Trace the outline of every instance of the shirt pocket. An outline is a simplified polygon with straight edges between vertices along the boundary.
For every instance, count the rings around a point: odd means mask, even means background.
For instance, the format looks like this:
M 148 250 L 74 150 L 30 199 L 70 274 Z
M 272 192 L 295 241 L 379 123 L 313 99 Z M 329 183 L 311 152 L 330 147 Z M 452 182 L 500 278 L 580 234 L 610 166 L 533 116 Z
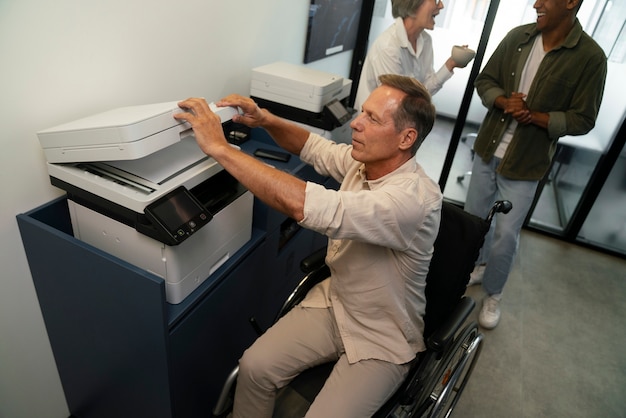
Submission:
M 391 284 L 387 282 L 371 288 L 362 288 L 348 296 L 351 300 L 352 310 L 354 314 L 358 316 L 362 315 L 370 319 L 383 318 L 390 314 L 390 308 L 394 307 L 395 291 L 391 288 Z
M 531 108 L 542 112 L 555 111 L 564 111 L 569 108 L 576 86 L 576 81 L 572 78 L 568 77 L 564 74 L 548 74 L 540 79 L 537 83 L 532 101 Z

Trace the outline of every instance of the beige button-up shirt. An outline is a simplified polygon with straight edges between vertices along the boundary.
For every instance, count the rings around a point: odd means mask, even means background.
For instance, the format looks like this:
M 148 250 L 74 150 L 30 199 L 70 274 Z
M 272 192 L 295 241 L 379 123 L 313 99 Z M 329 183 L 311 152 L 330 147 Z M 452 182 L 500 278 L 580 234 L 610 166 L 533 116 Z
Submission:
M 311 290 L 302 304 L 308 307 L 332 307 L 349 362 L 353 363 L 363 359 L 377 359 L 399 364 L 411 361 L 417 353 L 425 348 L 423 339 L 425 304 L 425 281 L 439 225 L 442 196 L 438 185 L 428 177 L 414 158 L 383 178 L 371 182 L 366 179 L 363 171 L 364 165 L 351 158 L 351 145 L 334 143 L 312 133 L 299 156 L 303 161 L 312 165 L 319 173 L 332 177 L 342 184 L 339 191 L 326 189 L 316 183 L 308 183 L 306 189 L 304 218 L 299 224 L 329 237 L 326 261 L 331 271 L 331 276 Z

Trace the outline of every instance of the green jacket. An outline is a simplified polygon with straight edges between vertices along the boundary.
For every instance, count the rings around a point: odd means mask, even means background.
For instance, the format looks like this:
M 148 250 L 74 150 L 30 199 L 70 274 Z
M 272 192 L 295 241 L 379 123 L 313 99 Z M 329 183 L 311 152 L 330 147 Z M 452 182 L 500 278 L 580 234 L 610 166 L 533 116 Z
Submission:
M 557 140 L 564 135 L 584 135 L 594 127 L 602 98 L 607 69 L 607 60 L 603 51 L 591 37 L 584 32 L 577 19 L 575 24 L 562 45 L 549 52 L 541 63 L 534 78 L 526 99 L 528 107 L 532 110 L 550 113 L 548 130 L 532 124 L 517 126 L 510 144 L 498 168 L 499 174 L 514 180 L 540 180 L 549 168 L 556 149 Z M 532 48 L 534 39 L 539 34 L 534 23 L 513 28 L 503 39 L 475 81 L 475 87 L 488 112 L 481 126 L 474 145 L 475 152 L 486 162 L 491 159 L 508 124 L 513 118 L 494 106 L 496 97 L 503 95 L 508 96 L 518 89 L 523 68 Z

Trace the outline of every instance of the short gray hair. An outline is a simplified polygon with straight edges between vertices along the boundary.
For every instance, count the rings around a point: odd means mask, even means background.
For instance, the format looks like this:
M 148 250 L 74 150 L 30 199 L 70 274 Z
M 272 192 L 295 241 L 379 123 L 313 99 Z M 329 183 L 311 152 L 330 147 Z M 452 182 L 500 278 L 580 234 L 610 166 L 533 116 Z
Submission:
M 392 15 L 394 19 L 399 17 L 404 18 L 415 15 L 416 11 L 421 5 L 425 0 L 391 0 L 392 10 Z

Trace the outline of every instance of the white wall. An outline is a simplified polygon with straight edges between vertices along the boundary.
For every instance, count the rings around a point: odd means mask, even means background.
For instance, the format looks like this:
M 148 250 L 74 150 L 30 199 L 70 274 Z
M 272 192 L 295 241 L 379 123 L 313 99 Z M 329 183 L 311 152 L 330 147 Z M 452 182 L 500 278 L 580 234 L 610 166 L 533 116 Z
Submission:
M 0 0 L 0 169 L 2 184 L 0 202 L 0 267 L 0 418 L 64 418 L 69 415 L 14 216 L 43 204 L 62 193 L 49 184 L 43 155 L 36 136 L 36 131 L 95 113 L 122 106 L 177 100 L 192 96 L 203 96 L 212 101 L 230 93 L 249 94 L 250 68 L 279 60 L 301 64 L 304 51 L 309 0 L 219 0 L 103 0 Z M 314 68 L 348 76 L 351 53 L 347 52 L 309 65 Z

